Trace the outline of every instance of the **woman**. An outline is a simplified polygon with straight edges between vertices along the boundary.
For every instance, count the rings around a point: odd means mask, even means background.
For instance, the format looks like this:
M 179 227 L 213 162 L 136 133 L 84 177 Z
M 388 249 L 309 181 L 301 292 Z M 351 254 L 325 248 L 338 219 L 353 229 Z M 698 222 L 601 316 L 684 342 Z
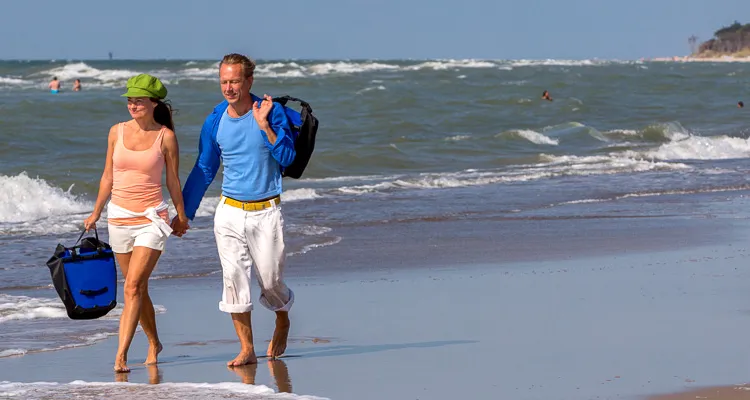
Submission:
M 124 288 L 124 305 L 119 328 L 119 344 L 114 367 L 115 372 L 129 372 L 127 365 L 127 354 L 139 321 L 149 341 L 149 347 L 146 365 L 155 364 L 162 347 L 156 329 L 154 308 L 148 293 L 148 280 L 164 248 L 167 237 L 172 233 L 181 236 L 188 228 L 188 220 L 185 214 L 178 171 L 179 167 L 179 150 L 170 108 L 162 101 L 167 96 L 167 90 L 157 78 L 146 74 L 142 74 L 127 80 L 127 91 L 123 96 L 128 98 L 128 107 L 132 120 L 115 125 L 110 129 L 106 159 L 94 211 L 84 222 L 87 231 L 95 227 L 105 204 L 111 195 L 108 210 L 109 241 L 125 279 Z M 168 206 L 162 195 L 162 173 L 166 165 L 166 186 L 178 214 L 170 227 L 168 221 Z

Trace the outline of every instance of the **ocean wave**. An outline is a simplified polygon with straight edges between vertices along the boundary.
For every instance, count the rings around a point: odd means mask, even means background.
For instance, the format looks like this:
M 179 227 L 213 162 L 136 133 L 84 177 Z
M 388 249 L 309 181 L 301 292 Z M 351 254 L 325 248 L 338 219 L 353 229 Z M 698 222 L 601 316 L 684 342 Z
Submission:
M 57 298 L 41 298 L 0 294 L 0 353 L 0 358 L 5 357 L 21 356 L 35 353 L 55 351 L 92 345 L 117 334 L 118 322 L 123 310 L 123 305 L 119 304 L 105 316 L 85 324 L 69 324 L 67 314 L 61 301 Z M 166 312 L 166 308 L 161 305 L 154 305 L 155 313 L 162 314 Z M 22 331 L 24 339 L 20 342 L 16 341 Z
M 750 141 L 740 138 L 724 136 L 703 137 L 701 136 L 690 136 L 663 144 L 656 149 L 651 150 L 640 153 L 631 151 L 626 153 L 633 157 L 640 156 L 652 159 L 663 160 L 709 160 L 750 158 Z
M 93 209 L 93 203 L 71 193 L 73 185 L 66 190 L 50 185 L 43 178 L 30 178 L 25 171 L 15 176 L 0 175 L 0 233 L 23 233 L 50 234 L 68 232 L 80 229 L 85 214 Z
M 660 196 L 673 195 L 699 194 L 702 193 L 713 193 L 750 190 L 750 185 L 737 185 L 735 186 L 725 186 L 691 189 L 672 189 L 652 191 L 647 191 L 628 193 L 611 197 L 597 198 L 581 199 L 562 202 L 554 205 L 554 206 L 581 204 L 595 203 L 613 201 L 631 198 L 656 197 Z
M 187 398 L 198 398 L 208 400 L 217 400 L 231 398 L 240 398 L 254 400 L 325 400 L 320 397 L 277 392 L 267 386 L 233 382 L 209 383 L 191 383 L 165 382 L 157 385 L 122 382 L 88 382 L 79 380 L 68 383 L 42 382 L 25 383 L 4 381 L 0 381 L 0 396 L 27 399 L 39 399 L 58 400 L 75 398 L 80 399 L 94 399 L 105 398 L 111 400 L 128 400 L 134 398 L 168 400 L 179 400 Z
M 532 130 L 512 130 L 496 135 L 499 137 L 505 138 L 522 139 L 535 144 L 542 145 L 546 145 L 557 146 L 559 143 L 559 139 L 555 138 L 551 138 Z
M 602 60 L 494 60 L 470 59 L 437 59 L 420 61 L 398 60 L 386 62 L 375 60 L 349 61 L 308 62 L 281 60 L 257 64 L 255 74 L 262 78 L 303 78 L 322 77 L 332 75 L 346 75 L 385 71 L 390 72 L 417 72 L 425 70 L 438 71 L 472 69 L 496 69 L 511 70 L 517 67 L 563 66 L 571 67 L 580 66 L 602 66 L 617 63 L 628 63 L 624 61 Z M 96 68 L 84 62 L 73 62 L 36 72 L 26 76 L 8 76 L 0 77 L 0 88 L 44 88 L 52 76 L 57 76 L 64 86 L 76 79 L 81 79 L 86 89 L 122 87 L 129 77 L 142 73 L 148 73 L 158 77 L 166 83 L 177 84 L 184 80 L 203 81 L 213 81 L 218 78 L 219 62 L 213 61 L 188 61 L 177 69 L 164 68 L 153 70 L 141 70 L 117 68 Z M 525 84 L 527 81 L 514 81 L 506 84 Z M 465 75 L 459 75 L 459 79 L 465 78 Z
M 67 314 L 64 306 L 58 298 L 39 298 L 24 296 L 16 296 L 0 293 L 0 324 L 7 323 L 11 321 L 57 319 L 67 318 Z M 106 316 L 100 318 L 100 320 L 118 320 L 122 312 L 122 304 L 118 304 L 115 308 L 110 311 Z M 159 305 L 154 305 L 155 313 L 160 314 L 166 312 L 166 307 Z
M 377 90 L 381 91 L 386 90 L 386 87 L 382 85 L 378 85 L 378 86 L 367 87 L 356 92 L 357 95 L 365 93 L 370 91 Z
M 361 195 L 373 193 L 407 189 L 432 189 L 453 188 L 504 183 L 520 182 L 568 176 L 600 175 L 651 171 L 682 170 L 692 169 L 683 163 L 659 162 L 614 155 L 590 156 L 560 156 L 541 154 L 539 157 L 542 162 L 534 165 L 504 170 L 470 170 L 446 173 L 424 173 L 416 175 L 406 175 L 396 179 L 367 184 L 344 186 L 331 190 L 332 194 L 345 195 Z

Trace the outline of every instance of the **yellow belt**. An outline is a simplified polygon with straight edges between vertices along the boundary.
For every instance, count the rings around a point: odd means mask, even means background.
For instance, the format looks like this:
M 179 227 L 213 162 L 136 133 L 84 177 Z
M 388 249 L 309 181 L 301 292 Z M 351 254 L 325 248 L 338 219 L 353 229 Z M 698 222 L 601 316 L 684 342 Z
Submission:
M 267 200 L 261 201 L 257 201 L 245 202 L 236 200 L 231 198 L 225 197 L 224 203 L 233 207 L 239 208 L 245 211 L 260 211 L 274 206 L 280 204 L 280 196 L 275 197 Z

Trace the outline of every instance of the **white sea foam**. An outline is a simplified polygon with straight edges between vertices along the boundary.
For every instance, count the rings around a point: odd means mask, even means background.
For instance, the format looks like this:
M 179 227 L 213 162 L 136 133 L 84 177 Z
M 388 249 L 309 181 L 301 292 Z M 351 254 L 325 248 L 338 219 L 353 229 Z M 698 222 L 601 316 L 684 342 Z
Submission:
M 26 399 L 44 399 L 51 400 L 76 398 L 86 400 L 90 399 L 127 400 L 135 398 L 143 399 L 180 400 L 188 398 L 196 398 L 208 400 L 215 400 L 231 398 L 240 398 L 254 400 L 318 400 L 323 398 L 318 397 L 275 392 L 272 388 L 262 385 L 253 385 L 235 382 L 209 383 L 179 383 L 167 382 L 156 385 L 131 383 L 74 381 L 69 383 L 42 382 L 26 383 L 4 381 L 0 383 L 0 397 Z
M 600 175 L 622 173 L 671 170 L 684 170 L 692 168 L 687 165 L 679 163 L 663 162 L 629 158 L 616 155 L 588 156 L 560 156 L 541 154 L 541 158 L 543 162 L 538 164 L 500 171 L 492 170 L 470 170 L 446 173 L 426 173 L 415 175 L 403 176 L 396 179 L 366 184 L 343 186 L 335 189 L 335 193 L 347 195 L 358 195 L 403 189 L 427 189 L 450 188 L 528 181 L 565 176 Z
M 410 61 L 395 63 L 387 63 L 376 61 L 341 61 L 318 63 L 300 63 L 292 61 L 279 61 L 267 63 L 259 63 L 256 67 L 256 76 L 271 78 L 305 78 L 338 75 L 356 74 L 379 71 L 403 72 L 429 70 L 495 69 L 510 70 L 517 67 L 554 66 L 592 66 L 609 65 L 613 63 L 630 63 L 610 60 L 493 60 L 468 59 L 437 59 L 439 60 Z M 142 73 L 149 73 L 162 79 L 165 83 L 178 84 L 182 80 L 195 80 L 214 81 L 218 75 L 218 62 L 209 63 L 194 61 L 184 63 L 181 69 L 173 70 L 168 69 L 144 70 L 96 68 L 83 62 L 72 62 L 37 72 L 25 77 L 17 76 L 0 77 L 0 88 L 17 87 L 35 87 L 44 88 L 51 77 L 56 75 L 63 83 L 63 88 L 75 79 L 83 79 L 86 89 L 122 87 L 129 77 Z M 459 75 L 458 79 L 463 79 L 466 75 Z
M 314 243 L 303 246 L 301 250 L 287 254 L 287 256 L 291 256 L 304 254 L 314 249 L 324 247 L 331 246 L 339 243 L 343 239 L 337 236 L 329 240 L 321 243 Z
M 22 79 L 10 77 L 4 77 L 0 76 L 0 86 L 31 86 L 36 84 L 32 81 L 30 81 Z
M 315 236 L 324 234 L 330 232 L 331 228 L 323 226 L 291 224 L 286 227 L 291 232 L 298 233 L 309 236 Z
M 584 66 L 607 65 L 611 63 L 611 61 L 586 59 L 582 60 L 563 60 L 553 59 L 531 60 L 521 59 L 523 60 L 518 60 L 510 61 L 509 64 L 514 67 L 522 67 L 545 66 Z
M 647 158 L 662 160 L 688 160 L 692 159 L 705 160 L 750 158 L 750 142 L 746 139 L 723 136 L 708 137 L 694 136 L 685 136 L 661 145 L 656 149 L 647 151 L 643 153 L 628 152 L 627 154 L 634 157 L 640 155 Z
M 16 296 L 0 293 L 0 324 L 7 323 L 11 321 L 68 318 L 64 306 L 59 298 L 39 298 L 24 296 Z M 102 318 L 102 320 L 112 319 L 117 320 L 122 312 L 122 304 L 117 304 L 119 305 Z M 166 308 L 161 305 L 154 305 L 155 313 L 160 314 L 166 312 Z
M 15 320 L 46 319 L 64 318 L 66 315 L 65 309 L 60 300 L 51 298 L 36 298 L 24 296 L 13 296 L 5 294 L 0 294 L 0 324 Z
M 414 65 L 404 67 L 405 70 L 420 70 L 424 69 L 441 70 L 467 68 L 493 68 L 497 67 L 497 64 L 491 61 L 469 59 L 459 60 L 450 59 L 444 60 L 429 61 Z
M 386 87 L 382 85 L 378 85 L 378 86 L 367 87 L 356 92 L 357 95 L 365 93 L 371 91 L 376 90 L 381 91 L 386 90 Z
M 306 188 L 301 188 L 299 189 L 292 189 L 284 191 L 281 196 L 282 202 L 293 202 L 298 201 L 315 199 L 320 197 L 314 189 Z
M 71 193 L 72 186 L 66 190 L 50 185 L 43 179 L 29 177 L 27 173 L 23 172 L 15 176 L 0 175 L 0 233 L 12 233 L 21 232 L 42 234 L 61 233 L 79 229 L 85 213 L 90 212 L 93 208 L 93 203 L 82 199 Z
M 85 324 L 67 324 L 67 314 L 61 301 L 57 298 L 40 298 L 0 294 L 0 358 L 5 357 L 22 356 L 26 354 L 52 351 L 87 346 L 97 343 L 117 334 L 117 323 L 122 313 L 123 305 L 119 304 L 105 316 Z M 166 312 L 166 308 L 161 305 L 154 305 L 155 314 L 162 314 Z M 24 332 L 24 337 L 21 342 L 17 342 L 19 332 Z
M 556 204 L 557 205 L 563 205 L 582 204 L 603 202 L 620 200 L 630 198 L 655 197 L 669 195 L 678 195 L 702 193 L 712 193 L 745 190 L 749 190 L 750 186 L 746 185 L 741 185 L 737 186 L 692 189 L 679 189 L 630 193 L 606 198 L 590 199 L 582 199 L 567 201 Z
M 322 63 L 310 65 L 306 67 L 299 67 L 304 74 L 314 76 L 334 74 L 349 74 L 366 72 L 384 70 L 397 70 L 401 68 L 397 65 L 374 62 L 351 62 L 339 61 L 341 62 L 329 63 Z
M 314 189 L 306 188 L 301 188 L 299 189 L 291 189 L 283 192 L 281 196 L 282 203 L 309 200 L 321 197 Z M 196 212 L 196 216 L 202 217 L 213 216 L 221 198 L 217 196 L 215 197 L 204 197 L 201 202 Z M 175 214 L 174 209 L 170 214 Z
M 466 140 L 471 138 L 471 135 L 456 135 L 452 136 L 444 138 L 445 141 L 459 141 Z
M 553 138 L 548 137 L 542 134 L 532 130 L 519 130 L 515 131 L 517 135 L 533 143 L 543 145 L 551 145 L 555 146 L 559 144 L 559 139 Z
M 40 75 L 48 79 L 55 76 L 61 81 L 72 81 L 76 79 L 87 79 L 97 81 L 101 84 L 108 83 L 102 86 L 115 86 L 140 72 L 136 71 L 123 69 L 99 69 L 92 67 L 85 63 L 81 62 L 77 62 L 39 72 L 31 76 L 36 76 Z
M 639 135 L 639 132 L 635 130 L 629 129 L 613 129 L 615 130 L 610 130 L 603 133 L 619 134 L 627 136 L 635 136 Z

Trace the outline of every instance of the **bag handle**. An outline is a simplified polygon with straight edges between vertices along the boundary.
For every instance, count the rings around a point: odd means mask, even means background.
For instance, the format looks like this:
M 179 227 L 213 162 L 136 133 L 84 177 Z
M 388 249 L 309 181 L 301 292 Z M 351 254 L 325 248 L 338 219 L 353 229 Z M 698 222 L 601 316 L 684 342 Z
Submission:
M 312 109 L 308 103 L 298 98 L 286 95 L 279 97 L 274 97 L 272 101 L 277 102 L 285 106 L 286 106 L 287 102 L 290 101 L 294 101 L 300 103 L 303 108 L 308 108 L 312 113 Z
M 85 228 L 84 229 L 75 243 L 73 247 L 77 246 L 83 237 L 83 235 L 87 232 Z M 94 226 L 95 236 L 96 240 L 99 241 L 98 232 L 96 226 Z

